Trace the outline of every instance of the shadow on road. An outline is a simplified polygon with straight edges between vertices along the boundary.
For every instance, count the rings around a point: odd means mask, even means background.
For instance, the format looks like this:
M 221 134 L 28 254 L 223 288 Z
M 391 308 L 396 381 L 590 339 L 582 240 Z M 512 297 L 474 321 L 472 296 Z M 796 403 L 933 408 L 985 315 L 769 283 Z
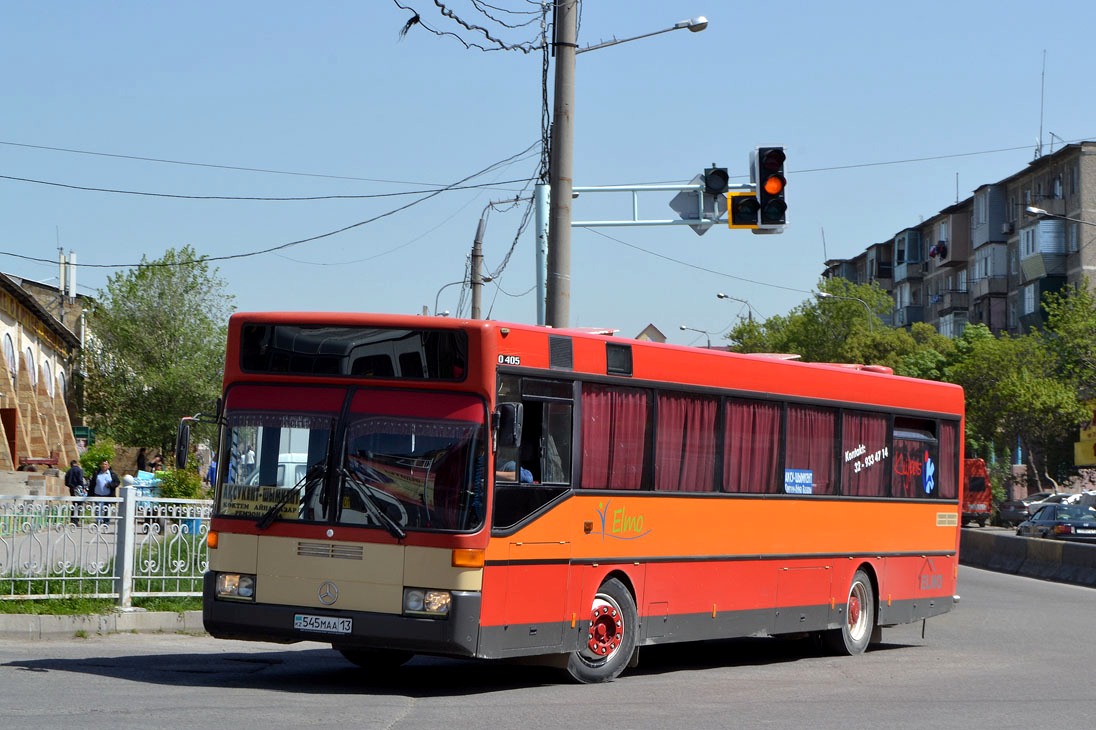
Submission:
M 236 653 L 186 653 L 10 661 L 2 665 L 34 672 L 72 672 L 143 683 L 193 687 L 248 688 L 307 694 L 396 695 L 417 698 L 475 695 L 529 687 L 570 683 L 563 669 L 505 661 L 462 660 L 420 656 L 396 670 L 387 670 L 382 676 L 353 666 L 332 649 L 294 650 Z M 805 639 L 750 638 L 641 648 L 639 667 L 626 671 L 625 676 L 660 675 L 683 671 L 738 668 L 827 658 L 816 642 Z M 909 647 L 910 645 L 884 643 L 871 648 L 871 653 Z

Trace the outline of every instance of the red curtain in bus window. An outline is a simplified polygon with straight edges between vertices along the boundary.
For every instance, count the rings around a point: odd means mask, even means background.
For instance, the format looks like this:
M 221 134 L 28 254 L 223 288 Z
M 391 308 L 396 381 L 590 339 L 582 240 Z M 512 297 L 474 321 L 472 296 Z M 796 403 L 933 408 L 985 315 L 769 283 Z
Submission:
M 613 388 L 589 384 L 582 389 L 582 448 L 583 458 L 581 488 L 637 489 L 641 487 L 646 448 L 646 432 L 649 406 L 646 391 L 629 388 Z
M 959 469 L 958 464 L 958 428 L 956 422 L 941 422 L 939 445 L 939 496 L 944 499 L 958 499 L 958 494 Z
M 853 496 L 878 497 L 886 496 L 891 463 L 887 446 L 887 418 L 881 415 L 864 413 L 846 412 L 843 417 L 841 460 L 842 464 L 842 494 Z
M 780 405 L 758 401 L 732 401 L 728 402 L 725 420 L 723 479 L 722 491 L 736 493 L 775 493 L 779 491 L 778 480 L 781 409 Z
M 787 479 L 789 470 L 796 472 L 794 482 L 802 490 L 794 493 L 834 494 L 834 478 L 835 414 L 833 410 L 801 406 L 789 406 L 785 466 Z M 809 472 L 810 480 L 803 479 Z
M 667 491 L 708 492 L 713 490 L 716 445 L 715 438 L 718 401 L 714 399 L 674 393 L 659 393 L 658 398 L 656 437 L 655 490 Z

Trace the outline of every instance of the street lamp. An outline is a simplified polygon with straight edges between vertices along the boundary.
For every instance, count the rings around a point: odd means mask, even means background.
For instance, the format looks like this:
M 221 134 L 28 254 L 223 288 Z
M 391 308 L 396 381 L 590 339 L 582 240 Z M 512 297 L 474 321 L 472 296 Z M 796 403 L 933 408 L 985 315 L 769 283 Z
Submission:
M 1093 222 L 1081 219 L 1069 217 L 1064 215 L 1052 213 L 1044 209 L 1033 206 L 1026 206 L 1025 213 L 1032 216 L 1048 218 L 1078 223 L 1091 226 L 1096 226 L 1096 222 Z
M 556 0 L 554 11 L 554 28 L 553 49 L 555 57 L 554 92 L 549 165 L 549 186 L 550 190 L 546 290 L 546 324 L 557 328 L 569 326 L 571 267 L 571 211 L 573 188 L 575 61 L 578 52 L 577 37 L 578 0 Z M 708 24 L 707 18 L 700 17 L 680 22 L 662 31 L 592 46 L 582 51 L 617 44 L 672 30 L 687 29 L 693 32 L 704 30 Z
M 467 280 L 463 279 L 458 281 L 448 283 L 442 286 L 437 292 L 435 300 L 434 315 L 438 317 L 438 310 L 440 294 L 446 289 L 450 287 L 455 285 L 467 283 Z
M 710 333 L 707 331 L 687 326 L 683 324 L 679 327 L 683 331 L 692 331 L 704 334 L 706 338 L 707 342 L 707 348 L 711 349 Z
M 745 304 L 748 308 L 749 321 L 752 322 L 754 311 L 752 305 L 747 300 L 735 297 L 722 292 L 716 294 L 718 299 L 736 301 Z
M 873 323 L 873 316 L 870 307 L 867 302 L 860 298 L 844 295 L 838 295 L 825 292 L 815 292 L 816 298 L 823 299 L 840 299 L 856 301 L 863 305 L 868 316 L 869 332 L 870 334 L 872 331 Z
M 621 39 L 612 38 L 614 39 L 578 49 L 574 52 L 578 54 L 611 46 L 668 32 L 681 29 L 686 29 L 692 32 L 699 32 L 705 30 L 708 25 L 708 20 L 703 15 L 698 17 L 681 21 L 668 28 L 632 37 Z

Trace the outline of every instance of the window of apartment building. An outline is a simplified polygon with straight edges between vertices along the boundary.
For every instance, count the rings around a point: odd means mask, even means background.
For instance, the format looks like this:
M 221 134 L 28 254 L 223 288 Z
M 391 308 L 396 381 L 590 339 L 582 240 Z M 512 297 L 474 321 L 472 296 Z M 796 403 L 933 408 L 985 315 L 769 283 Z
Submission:
M 1020 254 L 1021 258 L 1026 258 L 1036 253 L 1036 228 L 1033 226 L 1020 231 Z
M 956 286 L 955 291 L 962 292 L 967 291 L 967 270 L 962 270 L 956 273 Z
M 975 196 L 974 200 L 972 224 L 976 225 L 981 225 L 987 223 L 987 204 L 986 195 L 983 193 Z
M 1079 160 L 1074 160 L 1070 182 L 1070 193 L 1075 196 L 1078 192 L 1078 189 L 1080 177 L 1080 164 Z
M 1080 223 L 1076 222 L 1068 222 L 1066 227 L 1067 245 L 1067 249 L 1069 253 L 1075 253 L 1079 251 Z
M 1023 199 L 1024 205 L 1032 205 L 1032 192 L 1029 188 L 1023 191 Z
M 1008 326 L 1009 330 L 1015 330 L 1018 325 L 1018 319 L 1016 311 L 1016 305 L 1015 301 L 1010 301 L 1008 305 Z
M 1037 302 L 1037 286 L 1034 284 L 1030 284 L 1023 287 L 1021 292 L 1022 296 L 1022 314 L 1026 315 L 1036 312 Z
M 1053 181 L 1053 199 L 1063 199 L 1063 182 L 1062 175 L 1058 174 Z
M 937 241 L 947 243 L 950 241 L 948 233 L 949 233 L 949 224 L 946 219 L 938 224 L 937 233 Z

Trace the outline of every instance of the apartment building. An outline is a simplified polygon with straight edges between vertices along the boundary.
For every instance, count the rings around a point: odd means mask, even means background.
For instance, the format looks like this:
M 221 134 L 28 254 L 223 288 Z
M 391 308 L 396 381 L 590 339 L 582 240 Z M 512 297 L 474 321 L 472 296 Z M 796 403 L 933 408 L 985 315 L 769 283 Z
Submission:
M 1040 305 L 1043 294 L 1088 279 L 1096 286 L 1096 142 L 1084 140 L 1032 161 L 1026 168 L 998 182 L 978 186 L 971 197 L 946 208 L 922 222 L 899 231 L 888 241 L 871 244 L 855 258 L 828 261 L 823 276 L 844 278 L 857 283 L 876 283 L 894 297 L 893 326 L 908 327 L 915 322 L 928 322 L 947 336 L 958 337 L 968 323 L 983 323 L 995 332 L 1019 333 L 1041 325 L 1045 318 Z

